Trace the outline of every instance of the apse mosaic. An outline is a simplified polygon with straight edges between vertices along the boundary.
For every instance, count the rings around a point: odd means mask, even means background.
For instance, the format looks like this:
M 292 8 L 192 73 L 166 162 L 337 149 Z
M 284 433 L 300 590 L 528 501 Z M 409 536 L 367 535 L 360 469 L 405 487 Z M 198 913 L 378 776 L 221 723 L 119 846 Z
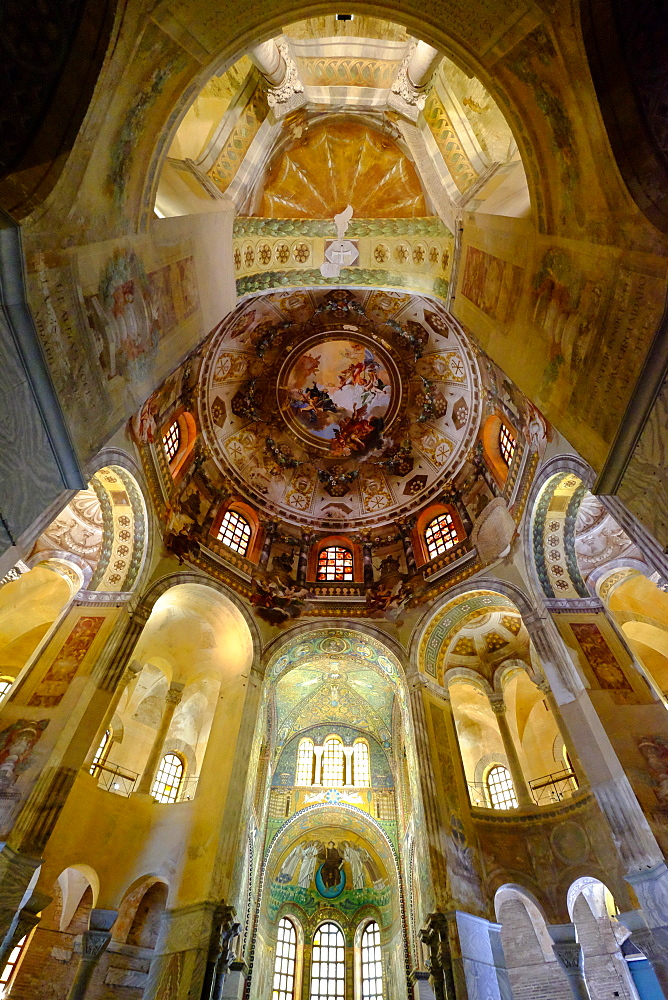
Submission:
M 478 430 L 481 403 L 477 363 L 471 349 L 437 301 L 389 292 L 342 289 L 331 291 L 312 289 L 250 297 L 217 329 L 202 367 L 204 386 L 200 398 L 200 416 L 205 439 L 219 468 L 251 503 L 261 504 L 266 513 L 297 525 L 380 526 L 423 505 L 462 464 Z

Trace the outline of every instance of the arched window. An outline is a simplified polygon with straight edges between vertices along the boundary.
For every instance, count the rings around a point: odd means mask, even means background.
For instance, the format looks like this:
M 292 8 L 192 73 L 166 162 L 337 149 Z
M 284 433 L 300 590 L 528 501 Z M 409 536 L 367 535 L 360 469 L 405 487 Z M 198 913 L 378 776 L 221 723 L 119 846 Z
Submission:
M 322 924 L 316 929 L 313 940 L 311 973 L 310 1000 L 330 1000 L 344 997 L 345 981 L 345 944 L 343 934 L 339 927 L 330 921 Z
M 358 740 L 354 743 L 353 750 L 353 784 L 357 786 L 370 787 L 370 757 L 368 744 L 363 740 Z
M 294 925 L 289 919 L 283 918 L 279 921 L 274 973 L 272 1000 L 294 1000 L 295 992 L 295 981 L 296 949 L 297 939 Z
M 341 740 L 335 736 L 326 740 L 324 746 L 322 760 L 322 782 L 323 786 L 334 787 L 341 787 L 344 783 L 344 759 L 343 746 Z
M 311 739 L 306 738 L 301 740 L 298 748 L 296 774 L 295 784 L 298 786 L 310 786 L 313 784 L 314 772 L 314 745 Z
M 111 729 L 107 729 L 104 734 L 95 755 L 89 772 L 95 777 L 99 772 L 99 767 L 104 764 L 108 755 L 111 745 L 111 739 L 112 733 Z
M 151 793 L 156 800 L 162 803 L 174 803 L 177 799 L 183 778 L 184 766 L 182 759 L 176 754 L 168 753 L 161 760 L 153 785 Z
M 383 1000 L 382 969 L 380 943 L 380 933 L 378 925 L 375 921 L 370 921 L 362 933 L 361 946 L 362 990 L 362 1000 Z
M 445 512 L 439 514 L 430 521 L 425 530 L 425 541 L 429 559 L 435 558 L 453 547 L 460 540 L 450 512 Z
M 219 528 L 217 536 L 218 540 L 242 556 L 246 556 L 251 536 L 251 526 L 245 518 L 234 510 L 227 510 L 224 515 Z
M 489 801 L 493 809 L 505 809 L 516 808 L 518 804 L 511 776 L 507 768 L 501 765 L 493 765 L 488 772 L 486 780 L 486 786 Z
M 3 970 L 0 974 L 0 996 L 4 997 L 14 977 L 19 962 L 25 950 L 28 939 L 28 935 L 24 935 L 14 947 L 11 951 Z
M 316 579 L 320 581 L 339 582 L 353 580 L 353 556 L 351 551 L 342 546 L 328 546 L 321 551 L 318 556 L 317 575 Z
M 507 425 L 502 422 L 499 429 L 499 450 L 504 461 L 508 467 L 510 467 L 516 447 L 516 440 Z
M 11 688 L 14 682 L 14 678 L 4 676 L 0 678 L 0 700 L 2 700 Z
M 180 448 L 181 442 L 181 430 L 179 420 L 176 419 L 172 421 L 163 435 L 163 444 L 168 463 L 172 462 Z

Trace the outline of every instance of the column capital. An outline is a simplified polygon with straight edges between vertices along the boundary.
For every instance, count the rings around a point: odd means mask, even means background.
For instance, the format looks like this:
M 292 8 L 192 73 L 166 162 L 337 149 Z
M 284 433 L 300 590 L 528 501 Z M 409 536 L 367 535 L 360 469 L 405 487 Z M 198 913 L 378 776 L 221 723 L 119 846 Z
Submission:
M 166 703 L 177 706 L 181 701 L 185 684 L 178 682 L 172 682 L 166 695 Z
M 507 708 L 502 694 L 494 693 L 487 696 L 493 712 L 497 716 L 505 715 Z
M 111 934 L 109 931 L 88 929 L 82 933 L 82 961 L 97 961 L 101 955 L 107 948 L 111 940 Z
M 582 957 L 582 950 L 579 942 L 559 942 L 551 946 L 559 964 L 567 975 L 575 973 L 579 974 Z

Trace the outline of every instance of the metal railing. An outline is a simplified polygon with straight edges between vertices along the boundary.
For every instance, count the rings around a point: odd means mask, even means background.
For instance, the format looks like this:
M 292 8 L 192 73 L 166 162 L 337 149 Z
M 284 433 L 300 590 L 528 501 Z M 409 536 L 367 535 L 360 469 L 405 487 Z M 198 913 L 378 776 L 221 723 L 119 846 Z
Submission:
M 490 808 L 485 791 L 485 787 L 483 782 L 468 782 L 469 798 L 472 806 L 477 807 Z
M 98 781 L 98 786 L 113 793 L 128 797 L 134 790 L 139 774 L 122 767 L 108 763 L 100 763 L 90 767 L 90 772 Z
M 530 790 L 537 805 L 543 805 L 558 802 L 571 796 L 579 787 L 575 773 L 569 769 L 564 769 L 529 781 Z

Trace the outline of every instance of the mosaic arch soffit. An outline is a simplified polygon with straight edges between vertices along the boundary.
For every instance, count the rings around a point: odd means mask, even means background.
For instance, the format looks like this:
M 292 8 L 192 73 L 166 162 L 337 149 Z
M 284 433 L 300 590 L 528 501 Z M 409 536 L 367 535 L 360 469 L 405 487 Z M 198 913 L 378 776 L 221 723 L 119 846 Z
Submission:
M 301 810 L 289 819 L 276 833 L 267 847 L 265 861 L 266 871 L 271 872 L 288 847 L 301 835 L 320 828 L 333 827 L 348 827 L 369 841 L 385 865 L 388 875 L 398 877 L 398 867 L 394 850 L 386 834 L 375 820 L 369 814 L 353 806 L 341 803 L 336 805 L 326 804 L 317 804 Z
M 299 666 L 331 662 L 332 658 L 354 658 L 360 669 L 369 668 L 373 670 L 383 678 L 390 681 L 398 688 L 402 689 L 403 670 L 398 660 L 388 647 L 374 637 L 354 630 L 327 628 L 301 633 L 280 646 L 272 655 L 267 665 L 266 676 L 274 684 L 285 672 Z
M 448 644 L 448 638 L 472 616 L 480 612 L 505 611 L 514 615 L 519 614 L 519 609 L 514 602 L 500 593 L 489 590 L 471 590 L 465 594 L 457 596 L 435 612 L 424 628 L 419 640 L 417 653 L 419 669 L 435 678 L 439 676 L 439 672 Z

